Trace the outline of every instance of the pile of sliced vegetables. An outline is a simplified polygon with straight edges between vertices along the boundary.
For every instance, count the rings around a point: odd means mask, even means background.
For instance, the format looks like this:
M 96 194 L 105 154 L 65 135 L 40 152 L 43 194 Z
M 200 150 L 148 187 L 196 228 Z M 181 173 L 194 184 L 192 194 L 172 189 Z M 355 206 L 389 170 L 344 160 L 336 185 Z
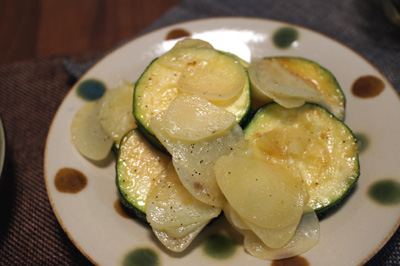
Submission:
M 140 218 L 148 222 L 157 237 L 166 248 L 178 252 L 183 251 L 210 221 L 223 213 L 232 226 L 244 236 L 244 247 L 250 254 L 263 259 L 281 259 L 304 253 L 318 243 L 319 235 L 319 221 L 317 216 L 339 203 L 356 183 L 359 175 L 358 153 L 355 137 L 343 121 L 345 110 L 345 97 L 333 75 L 317 63 L 301 58 L 281 57 L 254 59 L 249 65 L 234 55 L 216 50 L 209 43 L 199 40 L 187 39 L 177 43 L 172 49 L 151 63 L 134 85 L 127 84 L 108 91 L 102 99 L 88 104 L 77 112 L 71 126 L 72 142 L 80 153 L 92 160 L 104 160 L 114 145 L 116 154 L 117 185 L 121 201 Z M 261 107 L 252 115 L 251 105 Z

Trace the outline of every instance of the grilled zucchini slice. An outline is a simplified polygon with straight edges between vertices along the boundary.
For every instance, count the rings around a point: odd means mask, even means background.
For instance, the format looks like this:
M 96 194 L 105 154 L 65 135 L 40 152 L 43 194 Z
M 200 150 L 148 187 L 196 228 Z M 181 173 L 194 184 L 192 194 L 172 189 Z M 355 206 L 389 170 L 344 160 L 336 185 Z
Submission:
M 146 216 L 147 202 L 150 194 L 156 185 L 166 177 L 168 163 L 172 160 L 169 156 L 161 152 L 152 146 L 140 133 L 137 129 L 130 131 L 122 138 L 116 160 L 116 181 L 120 199 L 123 204 L 135 215 L 141 220 L 146 221 Z
M 251 110 L 250 83 L 246 69 L 238 59 L 230 54 L 218 51 L 211 47 L 211 45 L 202 45 L 203 41 L 183 40 L 168 52 L 150 63 L 136 83 L 134 91 L 133 112 L 139 130 L 147 137 L 149 141 L 162 150 L 165 150 L 155 136 L 150 127 L 151 119 L 168 108 L 171 103 L 176 96 L 183 93 L 189 93 L 206 99 L 212 103 L 234 114 L 240 124 L 245 122 Z M 185 41 L 190 44 L 184 44 Z
M 341 121 L 321 106 L 309 103 L 297 108 L 285 108 L 275 103 L 270 103 L 260 108 L 246 127 L 244 133 L 245 139 L 251 142 L 257 155 L 264 160 L 275 164 L 294 165 L 299 169 L 309 195 L 308 205 L 319 214 L 338 204 L 356 183 L 360 173 L 357 144 L 352 131 Z

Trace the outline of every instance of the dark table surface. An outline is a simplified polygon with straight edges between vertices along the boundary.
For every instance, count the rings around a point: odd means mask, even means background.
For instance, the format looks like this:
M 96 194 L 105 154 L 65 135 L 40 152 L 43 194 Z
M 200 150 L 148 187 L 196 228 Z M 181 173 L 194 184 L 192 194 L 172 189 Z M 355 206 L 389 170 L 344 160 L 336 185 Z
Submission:
M 92 265 L 71 242 L 58 223 L 49 203 L 44 182 L 43 157 L 47 134 L 53 118 L 62 100 L 76 81 L 77 76 L 65 70 L 62 63 L 66 60 L 85 67 L 103 56 L 105 52 L 121 42 L 166 25 L 198 18 L 228 16 L 243 16 L 275 19 L 310 28 L 345 44 L 363 56 L 380 70 L 399 93 L 400 89 L 400 29 L 389 22 L 383 13 L 379 1 L 350 0 L 320 1 L 316 0 L 292 1 L 231 0 L 133 1 L 76 1 L 53 1 L 49 0 L 35 1 L 14 1 L 0 0 L 0 115 L 6 131 L 7 153 L 5 167 L 2 175 L 0 193 L 1 218 L 0 225 L 0 265 Z M 387 244 L 367 265 L 400 265 L 400 240 L 398 230 Z

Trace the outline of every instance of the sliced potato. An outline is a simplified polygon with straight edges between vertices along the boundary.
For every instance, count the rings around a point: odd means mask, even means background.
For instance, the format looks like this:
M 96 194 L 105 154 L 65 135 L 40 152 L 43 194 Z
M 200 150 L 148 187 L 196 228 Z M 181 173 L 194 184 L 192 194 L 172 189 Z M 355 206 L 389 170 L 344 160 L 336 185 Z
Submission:
M 243 131 L 228 112 L 210 104 L 205 100 L 194 96 L 180 95 L 177 102 L 183 106 L 176 110 L 174 105 L 171 107 L 173 111 L 169 112 L 169 108 L 152 119 L 151 128 L 157 138 L 165 147 L 172 156 L 174 165 L 181 181 L 188 191 L 199 200 L 208 204 L 218 207 L 222 207 L 225 201 L 225 197 L 222 194 L 215 179 L 215 174 L 213 170 L 215 161 L 221 156 L 229 153 L 235 144 L 239 141 L 243 139 Z M 195 100 L 207 102 L 199 107 L 192 108 L 184 107 L 195 104 Z M 214 118 L 216 113 L 223 114 L 229 122 Z M 199 117 L 202 126 L 195 125 L 197 120 L 192 117 Z M 182 116 L 186 119 L 179 119 L 179 113 L 187 113 Z M 174 138 L 170 136 L 175 134 L 180 138 Z M 186 109 L 181 111 L 178 109 Z
M 219 215 L 222 210 L 203 203 L 194 198 L 182 185 L 172 164 L 168 166 L 168 173 L 166 178 L 154 188 L 149 198 L 147 210 L 147 220 L 150 224 L 156 236 L 165 247 L 175 252 L 180 252 L 186 249 L 189 245 L 201 231 L 211 220 Z
M 246 83 L 247 75 L 243 66 L 237 58 L 226 53 L 222 53 L 214 49 L 211 44 L 200 40 L 192 39 L 186 39 L 177 43 L 171 50 L 164 54 L 157 60 L 160 65 L 174 70 L 180 73 L 177 85 L 182 92 L 191 93 L 202 97 L 209 100 L 228 100 L 239 94 L 243 89 Z
M 276 60 L 289 71 L 306 82 L 313 85 L 316 91 L 324 95 L 323 101 L 318 103 L 326 108 L 340 120 L 344 120 L 345 110 L 346 98 L 340 86 L 333 73 L 318 63 L 304 58 L 294 57 L 274 57 L 264 60 Z
M 258 236 L 263 243 L 269 247 L 274 248 L 278 248 L 283 246 L 290 241 L 293 236 L 295 232 L 297 227 L 297 223 L 284 228 L 276 229 L 269 229 L 260 227 L 249 221 L 245 217 L 241 217 L 228 203 L 223 209 L 225 215 L 232 226 L 242 234 L 245 235 L 247 231 L 251 231 Z
M 182 72 L 185 67 L 189 64 L 193 64 L 195 62 L 202 60 L 203 57 L 208 58 L 208 60 L 213 60 L 213 58 L 217 58 L 220 54 L 215 49 L 208 47 L 182 47 L 180 48 L 174 48 L 159 57 L 158 61 L 161 66 L 168 68 L 175 71 Z
M 272 99 L 287 108 L 292 108 L 301 106 L 307 101 L 316 103 L 320 102 L 324 99 L 323 95 L 314 89 L 312 85 L 295 76 L 284 67 L 277 61 L 269 61 L 262 59 L 253 58 L 248 70 L 251 81 L 254 89 L 253 91 L 255 96 L 266 101 Z
M 222 193 L 215 179 L 214 166 L 216 160 L 221 156 L 229 153 L 235 144 L 239 141 L 243 139 L 243 132 L 239 125 L 235 124 L 233 128 L 217 136 L 196 142 L 183 141 L 174 139 L 168 136 L 166 132 L 162 130 L 163 113 L 161 113 L 153 119 L 151 125 L 152 130 L 160 141 L 166 148 L 172 156 L 173 163 L 182 183 L 186 188 L 194 197 L 203 202 L 218 207 L 222 207 L 225 202 L 225 198 Z
M 221 190 L 234 210 L 242 217 L 254 224 L 261 227 L 271 229 L 280 229 L 298 223 L 302 214 L 304 205 L 308 200 L 299 172 L 294 168 L 287 166 L 269 163 L 261 160 L 252 155 L 241 156 L 237 154 L 220 157 L 215 164 L 215 171 L 216 179 Z
M 273 93 L 271 93 L 271 96 L 274 101 L 282 106 L 286 108 L 293 108 L 298 107 L 304 104 L 305 102 L 305 100 L 301 98 L 288 97 L 282 96 L 277 96 Z
M 136 128 L 134 117 L 132 113 L 133 89 L 134 85 L 126 83 L 114 89 L 108 90 L 106 92 L 100 101 L 101 106 L 100 111 L 98 116 L 102 126 L 109 136 L 111 136 L 116 143 L 119 143 L 122 137 L 129 131 Z
M 198 229 L 199 227 L 203 228 L 211 221 L 209 220 L 205 220 L 207 221 L 197 222 L 193 223 L 188 225 L 175 227 L 172 227 L 164 230 L 170 238 L 182 238 L 190 234 Z
M 275 229 L 271 229 L 265 228 L 258 226 L 251 222 L 246 219 L 243 219 L 245 224 L 248 225 L 249 229 L 266 245 L 271 248 L 278 248 L 282 247 L 290 241 L 295 233 L 298 223 L 292 224 L 283 228 Z
M 76 113 L 71 124 L 70 130 L 72 139 L 72 142 L 77 150 L 83 155 L 88 158 L 94 160 L 100 160 L 105 159 L 108 155 L 110 151 L 113 144 L 113 140 L 103 128 L 98 118 L 98 114 L 100 110 L 101 106 L 98 101 L 94 102 L 90 102 L 88 103 Z
M 212 51 L 211 57 L 205 52 L 202 57 L 187 63 L 182 72 L 177 84 L 179 89 L 184 92 L 193 94 L 204 98 L 208 100 L 228 100 L 239 94 L 242 90 L 245 84 L 246 78 L 246 73 L 241 63 L 232 57 L 225 54 L 221 54 L 217 57 L 213 56 L 216 51 L 210 50 L 205 51 Z M 200 55 L 198 51 L 196 51 L 196 55 Z
M 169 235 L 169 231 L 159 230 L 153 229 L 153 231 L 156 236 L 165 247 L 172 251 L 177 252 L 181 252 L 185 250 L 202 230 L 206 225 L 208 223 L 203 223 L 198 226 L 192 231 L 186 235 L 181 237 L 177 237 Z
M 269 247 L 262 242 L 256 235 L 256 234 L 250 231 L 246 231 L 244 240 L 244 244 L 245 250 L 254 256 L 262 259 L 271 260 L 275 260 L 288 258 L 296 256 L 301 254 L 309 250 L 317 244 L 319 240 L 320 231 L 318 218 L 312 210 L 311 212 L 305 212 L 302 217 L 294 235 L 290 241 L 287 244 L 280 248 L 273 248 Z
M 171 137 L 182 140 L 197 141 L 201 139 L 205 139 L 211 136 L 220 134 L 222 132 L 232 127 L 236 120 L 236 116 L 229 112 L 212 104 L 203 98 L 186 94 L 179 94 L 173 101 L 166 111 L 163 121 L 163 128 Z
M 171 163 L 168 168 L 167 177 L 157 185 L 151 193 L 148 200 L 148 204 L 146 212 L 148 221 L 154 230 L 165 230 L 182 226 L 187 226 L 197 222 L 203 222 L 208 221 L 220 214 L 221 209 L 206 204 L 199 201 L 190 194 L 181 183 Z
M 189 48 L 209 48 L 213 49 L 213 46 L 209 43 L 203 40 L 197 39 L 187 38 L 176 43 L 172 49 L 176 49 Z
M 270 57 L 252 60 L 251 66 L 249 68 L 249 74 L 251 77 L 254 99 L 263 98 L 258 104 L 260 106 L 273 100 L 285 107 L 290 108 L 302 105 L 302 100 L 308 102 L 316 103 L 325 107 L 340 120 L 344 119 L 346 99 L 344 94 L 338 82 L 335 77 L 330 71 L 314 61 L 299 57 L 291 57 L 283 56 L 281 57 Z M 294 97 L 293 91 L 289 92 L 286 88 L 296 89 L 298 93 L 302 94 L 311 88 L 321 96 L 319 97 Z M 266 86 L 268 82 L 273 80 L 277 81 L 272 83 L 279 86 Z M 278 94 L 275 92 L 283 92 L 283 94 Z M 279 90 L 274 92 L 274 88 Z
M 231 225 L 237 230 L 244 235 L 244 234 L 246 230 L 250 230 L 249 226 L 244 222 L 242 217 L 235 211 L 229 203 L 228 203 L 224 205 L 223 210 L 225 216 Z

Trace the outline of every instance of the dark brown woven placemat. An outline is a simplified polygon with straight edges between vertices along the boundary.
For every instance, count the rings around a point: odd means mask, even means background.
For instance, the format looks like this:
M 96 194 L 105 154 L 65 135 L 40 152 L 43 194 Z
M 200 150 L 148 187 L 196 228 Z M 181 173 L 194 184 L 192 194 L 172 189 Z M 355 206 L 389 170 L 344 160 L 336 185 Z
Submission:
M 67 57 L 60 56 L 41 60 L 15 62 L 10 64 L 0 65 L 0 113 L 6 133 L 6 162 L 1 181 L 0 196 L 1 215 L 0 234 L 0 265 L 91 265 L 88 261 L 71 242 L 58 223 L 50 205 L 45 186 L 43 170 L 43 159 L 46 137 L 54 115 L 62 101 L 74 82 L 64 70 L 61 61 Z M 89 53 L 70 57 L 76 61 L 88 61 L 99 54 Z

